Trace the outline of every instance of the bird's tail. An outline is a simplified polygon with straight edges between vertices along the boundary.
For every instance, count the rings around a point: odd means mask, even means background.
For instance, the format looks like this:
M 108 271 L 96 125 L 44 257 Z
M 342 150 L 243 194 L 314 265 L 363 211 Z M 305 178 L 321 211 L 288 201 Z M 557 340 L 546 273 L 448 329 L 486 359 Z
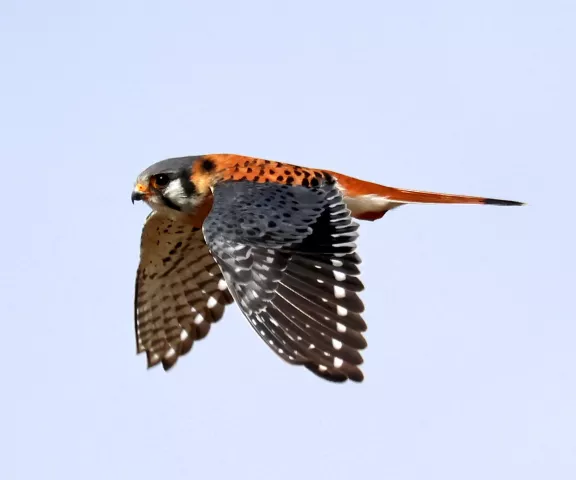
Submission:
M 439 193 L 403 189 L 385 186 L 330 172 L 336 178 L 339 184 L 344 191 L 346 204 L 354 217 L 364 220 L 375 220 L 380 218 L 389 210 L 398 206 L 411 203 L 424 204 L 477 204 L 507 206 L 521 206 L 525 203 L 515 201 L 475 196 Z

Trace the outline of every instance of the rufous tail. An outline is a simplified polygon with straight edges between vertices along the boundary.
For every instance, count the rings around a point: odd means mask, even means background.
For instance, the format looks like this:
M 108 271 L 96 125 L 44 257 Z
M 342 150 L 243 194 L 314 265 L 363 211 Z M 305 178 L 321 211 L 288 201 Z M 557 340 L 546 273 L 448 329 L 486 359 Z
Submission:
M 483 197 L 440 193 L 402 189 L 385 186 L 328 171 L 337 179 L 339 185 L 343 188 L 346 202 L 354 217 L 365 220 L 375 220 L 382 217 L 387 211 L 398 206 L 411 203 L 428 204 L 479 204 L 505 206 L 522 206 L 524 202 Z

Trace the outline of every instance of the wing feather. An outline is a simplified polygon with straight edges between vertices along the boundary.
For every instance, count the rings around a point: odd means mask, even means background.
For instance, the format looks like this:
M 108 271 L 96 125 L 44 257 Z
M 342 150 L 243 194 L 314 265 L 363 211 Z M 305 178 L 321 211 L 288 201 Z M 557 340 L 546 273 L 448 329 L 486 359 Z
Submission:
M 203 227 L 205 237 L 212 254 L 221 268 L 233 296 L 253 328 L 275 353 L 289 363 L 303 365 L 321 377 L 336 382 L 364 380 L 359 366 L 363 362 L 360 350 L 367 346 L 363 333 L 367 327 L 362 317 L 364 306 L 358 294 L 365 288 L 360 278 L 360 259 L 355 252 L 358 224 L 353 222 L 334 180 L 329 179 L 315 187 L 309 187 L 268 183 L 260 184 L 244 181 L 229 181 L 218 184 L 214 189 L 214 206 Z
M 190 351 L 195 341 L 204 338 L 209 333 L 211 324 L 218 321 L 223 315 L 225 307 L 233 301 L 219 267 L 215 262 L 205 242 L 201 229 L 194 226 L 185 218 L 173 219 L 158 213 L 152 213 L 147 219 L 142 232 L 140 261 L 137 272 L 135 295 L 135 328 L 138 353 L 146 352 L 148 368 L 161 363 L 165 370 L 172 368 L 180 357 Z

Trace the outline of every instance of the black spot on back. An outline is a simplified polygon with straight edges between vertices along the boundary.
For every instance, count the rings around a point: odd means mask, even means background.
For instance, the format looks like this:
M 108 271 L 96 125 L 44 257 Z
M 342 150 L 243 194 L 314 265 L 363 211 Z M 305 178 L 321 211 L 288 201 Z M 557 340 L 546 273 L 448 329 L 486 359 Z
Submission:
M 215 165 L 213 161 L 209 159 L 205 159 L 202 163 L 202 169 L 207 172 L 208 172 L 212 171 L 215 167 Z

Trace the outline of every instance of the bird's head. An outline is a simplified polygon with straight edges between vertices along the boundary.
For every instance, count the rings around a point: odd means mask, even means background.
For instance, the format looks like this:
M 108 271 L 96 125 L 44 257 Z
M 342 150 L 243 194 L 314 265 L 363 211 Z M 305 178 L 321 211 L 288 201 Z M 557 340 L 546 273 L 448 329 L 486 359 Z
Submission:
M 202 202 L 206 194 L 205 188 L 200 189 L 193 179 L 195 163 L 198 157 L 186 157 L 172 158 L 155 163 L 142 172 L 137 178 L 131 198 L 132 202 L 142 200 L 146 202 L 152 209 L 160 211 L 162 210 L 177 211 L 185 213 L 192 213 Z

